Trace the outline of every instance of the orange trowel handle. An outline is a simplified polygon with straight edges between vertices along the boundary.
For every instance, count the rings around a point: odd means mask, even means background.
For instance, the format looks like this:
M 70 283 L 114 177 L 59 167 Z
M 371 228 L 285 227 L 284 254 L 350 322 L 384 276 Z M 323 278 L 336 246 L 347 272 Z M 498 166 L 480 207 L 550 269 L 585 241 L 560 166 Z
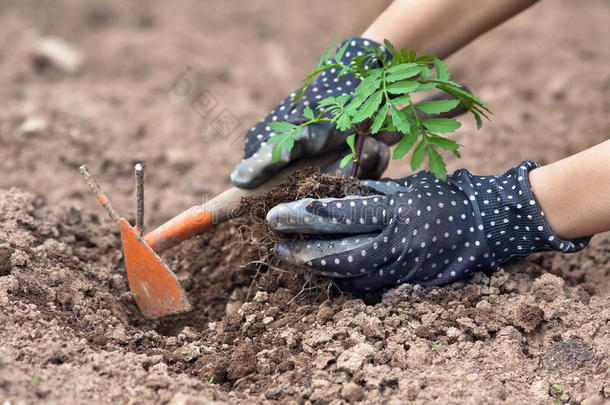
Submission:
M 194 235 L 207 231 L 212 225 L 212 216 L 208 210 L 201 205 L 195 205 L 165 223 L 149 233 L 143 238 L 154 252 L 159 253 L 176 245 Z
M 239 209 L 241 198 L 254 193 L 255 194 L 267 191 L 278 181 L 276 180 L 252 190 L 248 190 L 232 187 L 203 204 L 193 206 L 160 226 L 149 233 L 143 238 L 155 253 L 160 253 L 168 249 L 197 234 L 207 231 L 214 224 L 218 224 L 234 217 L 236 209 Z

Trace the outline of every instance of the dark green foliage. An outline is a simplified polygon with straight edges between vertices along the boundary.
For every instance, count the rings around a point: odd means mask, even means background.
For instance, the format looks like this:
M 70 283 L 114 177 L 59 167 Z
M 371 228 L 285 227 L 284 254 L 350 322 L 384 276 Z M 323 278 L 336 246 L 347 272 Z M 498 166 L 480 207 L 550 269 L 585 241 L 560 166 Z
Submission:
M 306 107 L 303 114 L 308 121 L 298 125 L 281 122 L 269 123 L 270 128 L 278 133 L 269 138 L 269 144 L 275 144 L 272 155 L 274 161 L 280 160 L 282 149 L 290 150 L 306 126 L 324 121 L 334 123 L 339 131 L 351 130 L 362 135 L 372 135 L 384 130 L 400 132 L 403 136 L 392 154 L 394 159 L 400 159 L 413 149 L 410 163 L 413 170 L 419 168 L 427 155 L 431 171 L 440 179 L 446 180 L 446 166 L 438 149 L 450 151 L 459 158 L 459 143 L 439 135 L 455 132 L 462 124 L 451 118 L 438 118 L 420 119 L 417 111 L 430 115 L 447 112 L 461 104 L 473 114 L 479 129 L 482 124 L 482 117 L 488 118 L 489 110 L 484 103 L 465 90 L 460 84 L 450 80 L 450 74 L 443 62 L 434 55 L 417 56 L 414 50 L 396 50 L 388 40 L 384 41 L 386 47 L 392 55 L 391 62 L 381 48 L 362 47 L 363 54 L 350 59 L 347 65 L 340 61 L 348 44 L 343 45 L 331 59 L 334 38 L 295 97 L 295 102 L 321 72 L 334 68 L 339 71 L 338 75 L 352 74 L 361 80 L 352 96 L 326 97 L 317 104 L 320 112 L 316 117 L 311 108 Z M 451 95 L 454 100 L 438 100 L 415 105 L 410 97 L 412 93 L 430 90 L 435 88 Z M 346 138 L 352 152 L 343 158 L 341 167 L 359 159 L 358 152 L 354 148 L 354 135 Z M 369 118 L 370 129 L 361 129 L 362 123 Z

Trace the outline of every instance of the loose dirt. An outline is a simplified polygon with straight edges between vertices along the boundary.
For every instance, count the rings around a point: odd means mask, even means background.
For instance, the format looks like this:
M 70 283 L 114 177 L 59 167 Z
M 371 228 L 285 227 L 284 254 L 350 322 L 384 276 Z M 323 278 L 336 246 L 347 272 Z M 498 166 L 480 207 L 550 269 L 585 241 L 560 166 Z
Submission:
M 288 3 L 279 1 L 150 3 L 110 1 L 94 5 L 74 0 L 63 0 L 46 5 L 28 1 L 0 4 L 0 170 L 0 403 L 171 403 L 408 403 L 602 403 L 610 394 L 610 234 L 597 235 L 587 249 L 572 255 L 538 254 L 491 274 L 477 273 L 470 282 L 428 289 L 406 284 L 374 298 L 343 295 L 326 280 L 279 265 L 263 265 L 264 247 L 249 242 L 249 219 L 237 219 L 166 252 L 162 258 L 176 272 L 195 310 L 177 318 L 152 322 L 141 316 L 127 288 L 119 233 L 80 180 L 77 167 L 86 161 L 121 213 L 133 217 L 133 163 L 142 160 L 149 166 L 146 180 L 147 228 L 158 224 L 185 208 L 227 188 L 230 168 L 239 160 L 240 135 L 297 85 L 336 30 L 340 38 L 358 34 L 381 6 L 362 1 Z M 493 121 L 477 133 L 467 120 L 455 139 L 464 146 L 464 159 L 449 161 L 450 170 L 465 166 L 478 174 L 498 173 L 526 158 L 547 163 L 607 139 L 610 128 L 608 109 L 608 2 L 591 0 L 576 9 L 569 1 L 544 2 L 449 59 L 449 67 L 496 111 Z M 69 74 L 34 65 L 27 44 L 34 30 L 63 37 L 85 54 L 82 70 Z M 214 133 L 214 117 L 226 108 L 243 123 L 233 134 Z M 205 89 L 218 103 L 212 113 L 202 114 L 202 104 L 191 103 Z M 389 176 L 408 175 L 408 161 L 391 165 Z M 172 85 L 179 76 L 187 79 L 178 88 Z M 39 118 L 25 132 L 24 121 Z

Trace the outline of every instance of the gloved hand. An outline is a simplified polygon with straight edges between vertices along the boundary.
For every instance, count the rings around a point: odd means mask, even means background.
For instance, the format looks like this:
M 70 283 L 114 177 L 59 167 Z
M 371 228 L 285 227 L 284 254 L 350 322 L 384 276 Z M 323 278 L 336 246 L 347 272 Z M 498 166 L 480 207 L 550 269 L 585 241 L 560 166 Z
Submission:
M 236 166 L 231 174 L 231 180 L 236 186 L 244 188 L 253 188 L 263 183 L 280 169 L 299 158 L 315 156 L 329 151 L 345 149 L 346 155 L 348 150 L 344 139 L 351 133 L 350 131 L 340 132 L 331 123 L 325 122 L 314 125 L 307 126 L 291 151 L 283 151 L 280 161 L 273 164 L 271 156 L 273 145 L 269 145 L 265 142 L 274 134 L 267 124 L 273 121 L 284 121 L 295 124 L 300 124 L 309 120 L 303 116 L 304 108 L 309 105 L 317 116 L 316 105 L 318 101 L 328 96 L 338 96 L 352 93 L 361 80 L 350 74 L 337 78 L 338 72 L 333 68 L 322 73 L 308 88 L 304 94 L 297 102 L 293 102 L 294 92 L 282 102 L 266 118 L 258 123 L 247 132 L 245 142 L 245 155 L 243 160 Z M 387 145 L 368 136 L 362 152 L 359 174 L 359 178 L 379 178 L 388 164 L 390 155 Z M 346 63 L 352 58 L 362 53 L 361 46 L 377 47 L 382 45 L 362 38 L 351 38 L 340 44 L 339 49 L 346 41 L 350 43 L 342 57 L 342 62 Z M 339 170 L 338 162 L 326 171 L 341 174 L 345 171 Z
M 561 240 L 549 226 L 529 184 L 528 173 L 539 165 L 526 161 L 499 176 L 474 176 L 464 169 L 458 170 L 444 183 L 429 172 L 422 172 L 402 179 L 362 182 L 384 194 L 365 197 L 350 196 L 339 199 L 305 199 L 276 206 L 267 214 L 267 220 L 275 231 L 316 235 L 314 239 L 289 241 L 278 244 L 275 249 L 283 260 L 296 264 L 303 264 L 324 275 L 337 278 L 340 283 L 356 292 L 370 291 L 407 282 L 425 286 L 440 285 L 464 279 L 481 269 L 499 269 L 501 265 L 516 257 L 523 257 L 538 251 L 555 250 L 568 253 L 582 249 L 591 239 Z

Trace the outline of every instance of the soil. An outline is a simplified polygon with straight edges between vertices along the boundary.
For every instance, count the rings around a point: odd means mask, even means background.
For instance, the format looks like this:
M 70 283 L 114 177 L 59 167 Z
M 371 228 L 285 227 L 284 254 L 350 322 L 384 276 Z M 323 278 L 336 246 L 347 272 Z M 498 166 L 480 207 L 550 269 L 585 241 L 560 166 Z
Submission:
M 266 221 L 266 216 L 270 209 L 279 204 L 290 202 L 305 198 L 341 198 L 351 195 L 358 195 L 363 196 L 379 194 L 375 189 L 362 185 L 358 179 L 350 177 L 342 177 L 322 173 L 320 168 L 313 168 L 309 167 L 295 172 L 289 175 L 286 180 L 271 190 L 259 196 L 250 196 L 242 198 L 239 210 L 246 219 L 241 229 L 247 232 L 244 239 L 252 245 L 257 247 L 261 258 L 265 258 L 267 264 L 278 263 L 272 252 L 273 245 L 282 239 L 290 238 L 294 235 L 280 235 L 273 231 Z
M 186 208 L 229 187 L 228 173 L 240 157 L 241 135 L 299 83 L 335 31 L 340 38 L 357 35 L 384 3 L 342 0 L 288 3 L 279 1 L 219 2 L 87 2 L 60 0 L 47 4 L 27 0 L 0 4 L 0 242 L 0 403 L 167 403 L 171 404 L 272 403 L 603 403 L 610 395 L 610 233 L 597 235 L 586 250 L 568 255 L 545 253 L 512 263 L 494 274 L 477 273 L 471 281 L 433 289 L 405 284 L 378 297 L 344 296 L 326 280 L 280 266 L 260 264 L 265 248 L 249 242 L 248 217 L 228 223 L 162 254 L 185 288 L 195 310 L 188 314 L 157 322 L 142 318 L 127 287 L 118 231 L 79 178 L 77 167 L 86 161 L 120 212 L 133 220 L 133 162 L 146 161 L 146 225 L 149 229 Z M 464 146 L 462 160 L 449 158 L 449 170 L 465 167 L 478 174 L 499 173 L 526 158 L 545 164 L 605 140 L 610 132 L 608 48 L 610 4 L 603 0 L 589 0 L 576 9 L 568 0 L 542 2 L 447 60 L 455 76 L 491 105 L 495 118 L 480 131 L 467 119 L 455 139 Z M 36 34 L 60 36 L 83 53 L 86 63 L 77 72 L 63 72 L 32 57 L 30 44 Z M 214 118 L 225 109 L 238 118 L 239 127 L 230 133 L 215 131 Z M 408 162 L 393 162 L 387 173 L 391 176 L 408 175 Z M 203 92 L 217 102 L 212 112 L 204 109 Z M 311 30 L 311 21 L 325 29 Z

